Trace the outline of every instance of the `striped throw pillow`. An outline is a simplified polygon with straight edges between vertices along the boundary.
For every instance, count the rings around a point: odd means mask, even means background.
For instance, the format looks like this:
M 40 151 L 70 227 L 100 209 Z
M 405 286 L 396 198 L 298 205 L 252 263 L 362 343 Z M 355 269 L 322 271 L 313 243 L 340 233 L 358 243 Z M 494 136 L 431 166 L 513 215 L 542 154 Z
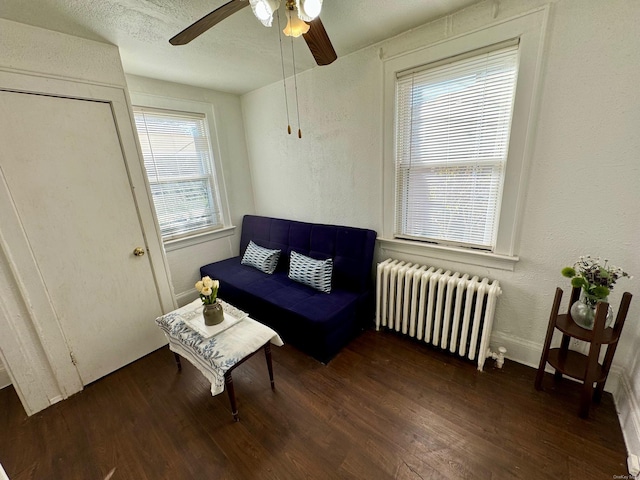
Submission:
M 267 274 L 271 274 L 275 271 L 281 251 L 282 250 L 273 250 L 262 247 L 256 244 L 252 241 L 250 241 L 241 260 L 241 264 L 251 266 Z
M 290 265 L 288 277 L 292 280 L 309 286 L 322 292 L 330 293 L 331 289 L 331 281 L 333 265 L 333 261 L 331 258 L 324 260 L 318 260 L 305 256 L 294 251 L 291 251 L 290 260 Z

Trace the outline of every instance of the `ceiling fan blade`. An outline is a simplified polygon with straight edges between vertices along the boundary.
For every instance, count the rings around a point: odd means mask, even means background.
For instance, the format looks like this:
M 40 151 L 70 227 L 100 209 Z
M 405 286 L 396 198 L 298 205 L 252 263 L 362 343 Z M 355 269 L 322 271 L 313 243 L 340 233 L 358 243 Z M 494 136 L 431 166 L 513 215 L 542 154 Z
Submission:
M 169 42 L 173 45 L 184 45 L 190 42 L 215 25 L 250 4 L 247 0 L 233 0 L 218 8 L 194 23 L 170 39 Z
M 337 59 L 337 55 L 325 29 L 319 17 L 309 22 L 310 28 L 303 36 L 315 60 L 318 65 L 328 65 Z

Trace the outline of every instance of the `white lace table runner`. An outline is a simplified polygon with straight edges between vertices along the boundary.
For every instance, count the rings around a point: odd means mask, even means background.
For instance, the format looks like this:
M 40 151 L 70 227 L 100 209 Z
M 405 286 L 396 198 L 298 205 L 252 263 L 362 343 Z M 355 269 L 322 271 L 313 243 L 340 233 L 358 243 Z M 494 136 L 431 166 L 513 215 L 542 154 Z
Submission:
M 201 371 L 206 378 L 211 382 L 211 395 L 216 395 L 224 391 L 225 382 L 224 376 L 227 371 L 243 359 L 263 346 L 267 342 L 277 346 L 282 346 L 283 342 L 278 334 L 272 329 L 250 318 L 245 314 L 243 317 L 237 312 L 243 312 L 228 304 L 225 314 L 229 311 L 241 316 L 242 318 L 211 337 L 206 338 L 187 324 L 183 318 L 183 313 L 194 310 L 201 301 L 197 300 L 191 304 L 159 317 L 155 321 L 164 332 L 169 342 L 170 349 L 188 360 Z

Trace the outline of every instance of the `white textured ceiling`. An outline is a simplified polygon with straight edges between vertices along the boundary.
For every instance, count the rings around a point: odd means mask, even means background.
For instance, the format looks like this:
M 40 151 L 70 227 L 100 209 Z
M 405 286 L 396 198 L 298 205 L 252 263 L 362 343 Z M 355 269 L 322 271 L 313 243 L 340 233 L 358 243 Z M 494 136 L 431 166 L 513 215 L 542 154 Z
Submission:
M 183 46 L 171 46 L 167 40 L 198 19 L 227 2 L 221 0 L 0 0 L 0 17 L 81 37 L 115 44 L 119 47 L 125 72 L 132 74 L 241 94 L 282 79 L 278 30 L 262 26 L 248 7 L 226 19 L 187 45 Z M 477 2 L 479 0 L 324 0 L 321 19 L 339 57 L 380 41 Z M 293 40 L 297 71 L 317 67 L 303 39 Z M 286 37 L 284 52 L 286 74 L 292 74 L 291 45 Z

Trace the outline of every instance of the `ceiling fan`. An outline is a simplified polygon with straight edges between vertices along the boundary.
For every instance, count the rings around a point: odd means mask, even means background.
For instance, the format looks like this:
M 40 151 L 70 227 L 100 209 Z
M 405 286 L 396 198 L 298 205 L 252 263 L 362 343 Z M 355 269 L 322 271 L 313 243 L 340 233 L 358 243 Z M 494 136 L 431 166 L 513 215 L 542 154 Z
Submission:
M 287 35 L 296 37 L 302 35 L 318 65 L 328 65 L 337 59 L 337 55 L 322 23 L 319 16 L 323 0 L 285 0 L 285 6 L 287 10 L 288 23 L 283 32 Z M 280 0 L 231 0 L 194 23 L 168 41 L 173 45 L 185 45 L 223 20 L 250 4 L 254 14 L 265 26 L 271 26 L 273 15 L 276 14 L 281 2 Z

